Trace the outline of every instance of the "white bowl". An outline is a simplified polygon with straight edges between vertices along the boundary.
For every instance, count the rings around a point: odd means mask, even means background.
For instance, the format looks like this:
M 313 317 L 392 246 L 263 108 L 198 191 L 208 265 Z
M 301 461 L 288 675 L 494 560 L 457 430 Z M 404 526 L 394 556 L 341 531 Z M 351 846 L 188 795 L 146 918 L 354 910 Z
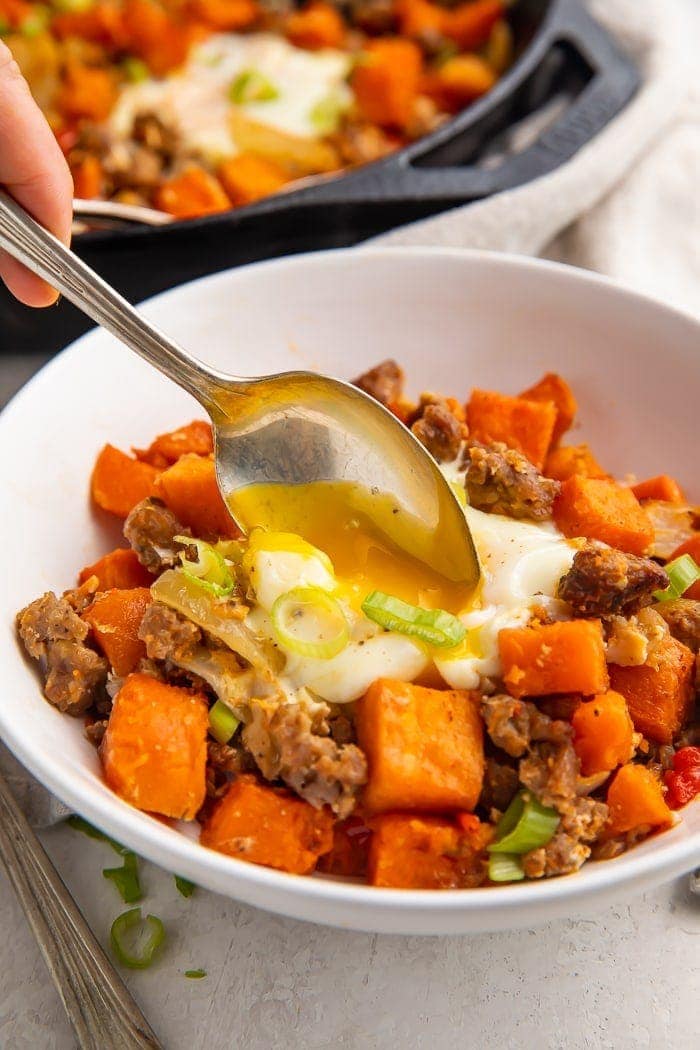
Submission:
M 412 390 L 432 389 L 466 399 L 472 384 L 516 393 L 550 369 L 569 379 L 581 405 L 575 440 L 588 440 L 606 467 L 619 475 L 671 473 L 697 498 L 697 400 L 700 376 L 700 325 L 689 318 L 584 272 L 538 261 L 473 252 L 403 249 L 322 253 L 255 265 L 201 280 L 159 296 L 146 306 L 146 313 L 200 357 L 229 372 L 256 374 L 306 366 L 349 379 L 389 355 L 404 364 Z M 107 440 L 123 448 L 147 444 L 153 435 L 202 414 L 193 401 L 103 331 L 87 334 L 44 369 L 0 416 L 0 482 L 4 505 L 0 535 L 5 581 L 0 601 L 2 688 L 0 695 L 0 734 L 23 763 L 62 800 L 99 827 L 158 864 L 212 890 L 286 915 L 352 929 L 420 934 L 469 932 L 525 925 L 594 908 L 690 869 L 700 861 L 700 802 L 685 809 L 681 824 L 615 860 L 587 865 L 575 876 L 490 889 L 433 892 L 378 889 L 326 879 L 294 876 L 239 861 L 200 847 L 195 840 L 126 805 L 102 783 L 96 752 L 84 737 L 82 722 L 60 714 L 42 698 L 34 671 L 21 657 L 14 631 L 14 613 L 42 591 L 73 586 L 77 571 L 119 541 L 118 525 L 90 511 L 87 483 L 96 452 Z

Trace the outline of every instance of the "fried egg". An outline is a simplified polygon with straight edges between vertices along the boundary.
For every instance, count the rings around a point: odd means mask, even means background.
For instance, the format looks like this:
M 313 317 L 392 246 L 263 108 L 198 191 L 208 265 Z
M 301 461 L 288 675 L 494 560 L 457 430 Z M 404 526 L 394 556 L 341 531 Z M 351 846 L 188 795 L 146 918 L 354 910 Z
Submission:
M 451 688 L 478 688 L 484 678 L 498 676 L 501 670 L 497 637 L 502 628 L 527 624 L 536 606 L 555 618 L 566 615 L 566 607 L 555 597 L 559 579 L 570 567 L 577 549 L 552 524 L 523 522 L 465 507 L 466 514 L 482 566 L 482 580 L 475 594 L 459 615 L 467 630 L 465 641 L 444 655 L 405 635 L 383 629 L 366 618 L 354 599 L 355 579 L 345 580 L 342 574 L 330 571 L 326 554 L 313 555 L 312 551 L 257 550 L 252 557 L 250 574 L 255 600 L 247 619 L 249 626 L 264 637 L 275 639 L 270 614 L 276 599 L 294 588 L 314 586 L 334 596 L 341 607 L 349 626 L 349 641 L 342 651 L 327 660 L 300 654 L 276 639 L 287 660 L 283 674 L 289 689 L 306 687 L 331 703 L 345 703 L 359 698 L 376 678 L 390 677 L 406 681 L 413 681 L 434 667 Z
M 312 51 L 302 49 L 271 33 L 217 34 L 193 49 L 184 68 L 162 79 L 149 78 L 124 89 L 110 117 L 109 126 L 117 138 L 129 138 L 136 115 L 154 112 L 180 135 L 183 147 L 214 163 L 238 152 L 230 121 L 232 104 L 229 93 L 232 85 L 242 73 L 253 70 L 268 81 L 276 95 L 269 100 L 244 102 L 236 107 L 250 118 L 289 134 L 309 138 L 317 138 L 319 133 L 313 118 L 315 107 L 332 98 L 338 111 L 349 106 L 352 95 L 346 82 L 351 60 L 347 53 L 331 49 Z

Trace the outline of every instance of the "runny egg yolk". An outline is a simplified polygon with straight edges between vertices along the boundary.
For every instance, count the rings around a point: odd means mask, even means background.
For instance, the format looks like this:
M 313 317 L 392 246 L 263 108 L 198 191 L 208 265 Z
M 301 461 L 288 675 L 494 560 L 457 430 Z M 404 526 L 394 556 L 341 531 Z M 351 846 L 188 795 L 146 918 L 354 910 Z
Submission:
M 402 512 L 392 506 L 390 496 L 372 496 L 374 519 L 362 510 L 363 502 L 355 491 L 353 500 L 348 500 L 348 489 L 341 483 L 318 482 L 311 485 L 254 485 L 237 492 L 230 505 L 238 521 L 273 531 L 297 534 L 322 551 L 330 558 L 340 594 L 351 607 L 358 608 L 371 591 L 380 590 L 421 608 L 440 608 L 458 614 L 473 600 L 474 588 L 448 579 L 428 565 L 424 559 L 413 556 L 393 542 L 377 524 L 383 515 L 397 515 Z M 411 548 L 410 524 L 407 524 L 407 548 Z

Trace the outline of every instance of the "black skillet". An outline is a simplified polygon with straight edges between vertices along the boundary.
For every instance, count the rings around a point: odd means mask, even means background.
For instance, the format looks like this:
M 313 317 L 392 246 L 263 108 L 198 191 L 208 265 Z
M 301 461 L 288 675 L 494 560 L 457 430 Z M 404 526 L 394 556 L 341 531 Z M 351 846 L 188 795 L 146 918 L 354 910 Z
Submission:
M 405 223 L 518 186 L 554 170 L 594 137 L 628 102 L 640 83 L 636 69 L 604 30 L 587 13 L 579 0 L 520 0 L 510 12 L 519 58 L 488 94 L 433 133 L 382 160 L 340 176 L 233 211 L 158 227 L 137 226 L 82 234 L 75 239 L 74 250 L 133 302 L 183 282 L 236 265 L 301 251 L 348 246 Z M 12 352 L 57 350 L 89 327 L 86 318 L 65 301 L 47 311 L 32 311 L 16 303 L 3 288 L 0 292 L 0 349 Z M 478 163 L 485 150 L 502 132 L 555 97 L 567 99 L 562 112 L 531 145 L 494 165 Z

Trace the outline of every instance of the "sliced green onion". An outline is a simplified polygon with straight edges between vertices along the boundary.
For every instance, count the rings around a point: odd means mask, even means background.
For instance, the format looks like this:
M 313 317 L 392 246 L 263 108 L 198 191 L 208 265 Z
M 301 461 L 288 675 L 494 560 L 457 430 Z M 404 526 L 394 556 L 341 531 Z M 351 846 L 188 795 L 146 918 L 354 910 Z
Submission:
M 122 63 L 122 69 L 127 79 L 133 83 L 139 83 L 148 79 L 150 75 L 150 71 L 148 65 L 141 59 L 134 56 L 127 56 Z
M 535 798 L 527 792 L 520 792 L 512 801 L 496 827 L 496 840 L 488 846 L 488 850 L 493 853 L 523 854 L 546 845 L 552 838 L 559 823 L 559 815 L 555 809 L 544 806 Z
M 439 609 L 429 610 L 414 606 L 396 597 L 380 591 L 374 591 L 366 597 L 361 607 L 367 617 L 386 629 L 418 638 L 432 646 L 443 648 L 451 648 L 462 642 L 466 635 L 466 629 L 459 619 L 447 611 Z
M 165 930 L 161 920 L 150 914 L 142 918 L 140 906 L 120 914 L 113 922 L 110 933 L 110 943 L 117 958 L 122 965 L 132 969 L 145 969 L 150 966 L 156 953 L 165 940 Z
M 227 704 L 220 700 L 217 700 L 209 711 L 209 731 L 220 744 L 228 744 L 240 724 L 239 720 Z
M 655 599 L 659 602 L 666 602 L 680 597 L 696 582 L 700 579 L 700 567 L 690 554 L 684 554 L 666 565 L 665 570 L 669 578 L 669 586 L 666 590 L 653 592 Z
M 198 980 L 206 977 L 208 975 L 204 969 L 192 969 L 184 972 L 184 975 L 186 978 Z
M 515 854 L 503 853 L 492 853 L 489 860 L 488 876 L 491 882 L 501 883 L 519 881 L 523 880 L 525 876 L 523 866 L 519 856 Z
M 343 99 L 338 94 L 330 94 L 319 100 L 312 108 L 309 114 L 310 121 L 315 131 L 320 135 L 329 135 L 336 131 L 339 125 L 341 117 L 346 107 Z
M 106 835 L 78 815 L 72 815 L 66 819 L 69 826 L 95 840 L 104 842 L 110 846 L 115 852 L 121 856 L 127 856 L 131 851 Z
M 227 597 L 233 592 L 235 581 L 233 575 L 222 554 L 210 544 L 204 541 L 185 536 L 174 536 L 175 541 L 186 545 L 186 550 L 180 553 L 183 573 L 218 599 Z M 193 547 L 196 551 L 197 557 L 192 561 L 188 556 Z
M 279 91 L 266 76 L 254 68 L 250 68 L 243 71 L 236 76 L 229 87 L 229 98 L 232 103 L 239 105 L 254 102 L 262 102 L 273 101 L 279 97 Z
M 124 903 L 134 903 L 142 899 L 142 893 L 139 879 L 138 860 L 134 852 L 129 852 L 124 855 L 124 862 L 122 867 L 103 869 L 102 875 L 106 878 L 113 881 Z
M 175 885 L 179 892 L 183 897 L 188 898 L 192 896 L 196 887 L 194 883 L 181 876 L 175 875 L 174 877 Z
M 37 37 L 47 29 L 50 19 L 50 12 L 48 8 L 44 6 L 35 5 L 32 9 L 31 13 L 24 19 L 19 27 L 19 30 L 22 36 L 29 38 Z
M 270 615 L 275 636 L 280 644 L 297 655 L 320 659 L 329 659 L 335 656 L 347 645 L 349 638 L 349 627 L 342 609 L 337 601 L 320 588 L 311 586 L 295 588 L 280 596 L 273 604 Z

